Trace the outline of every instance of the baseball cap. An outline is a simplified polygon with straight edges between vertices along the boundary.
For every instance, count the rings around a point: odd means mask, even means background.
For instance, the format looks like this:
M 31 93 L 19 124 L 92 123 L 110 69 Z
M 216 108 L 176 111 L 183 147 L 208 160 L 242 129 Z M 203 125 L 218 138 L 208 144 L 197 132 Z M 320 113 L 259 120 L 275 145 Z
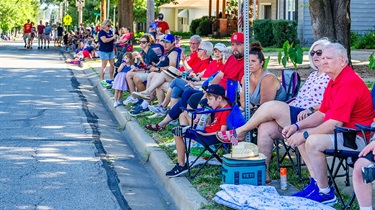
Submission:
M 237 33 L 232 34 L 231 38 L 231 42 L 244 43 L 244 34 L 240 32 L 235 32 Z
M 216 45 L 215 43 L 214 49 L 218 49 L 218 50 L 222 51 L 227 47 L 222 43 L 217 43 Z
M 226 98 L 226 93 L 224 92 L 226 92 L 223 86 L 216 84 L 212 84 L 214 85 L 210 85 L 206 90 L 206 93 L 211 94 L 213 94 L 221 96 L 225 98 Z
M 175 41 L 175 39 L 174 35 L 170 34 L 166 34 L 163 38 L 162 40 L 166 42 L 169 42 L 170 43 Z

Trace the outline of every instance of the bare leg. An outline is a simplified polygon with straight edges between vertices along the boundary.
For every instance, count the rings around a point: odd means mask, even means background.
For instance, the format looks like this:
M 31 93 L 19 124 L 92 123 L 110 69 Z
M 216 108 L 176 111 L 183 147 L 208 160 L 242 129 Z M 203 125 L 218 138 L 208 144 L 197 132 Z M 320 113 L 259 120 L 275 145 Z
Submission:
M 168 114 L 167 114 L 165 118 L 159 123 L 158 124 L 159 126 L 164 127 L 170 122 L 173 120 Z
M 191 123 L 191 119 L 189 115 L 188 115 L 186 111 L 184 111 L 184 112 L 180 114 L 179 119 L 180 125 L 190 125 Z
M 130 94 L 134 92 L 136 87 L 135 88 L 135 84 L 133 80 L 134 77 L 137 73 L 137 71 L 133 72 L 127 72 L 126 76 L 126 80 L 128 85 Z
M 270 180 L 269 173 L 269 163 L 271 159 L 272 155 L 272 151 L 274 142 L 274 140 L 280 139 L 284 139 L 283 138 L 279 130 L 280 129 L 281 129 L 278 124 L 274 121 L 271 121 L 260 124 L 258 128 L 258 140 L 257 144 L 259 149 L 259 152 L 265 155 L 267 159 L 266 160 L 266 164 L 267 168 L 266 173 L 266 180 Z
M 279 126 L 284 127 L 291 124 L 290 115 L 289 105 L 284 102 L 276 101 L 271 101 L 265 103 L 261 105 L 255 113 L 249 120 L 246 124 L 236 129 L 236 132 L 239 140 L 241 140 L 245 139 L 246 135 L 246 133 L 260 125 L 262 123 L 270 121 L 276 121 L 276 122 Z
M 100 80 L 104 80 L 105 70 L 106 72 L 106 65 L 107 67 L 108 60 L 102 60 L 102 65 L 100 75 Z
M 158 102 L 159 105 L 160 103 L 160 102 L 164 101 L 165 97 L 165 96 L 164 92 L 162 88 L 156 88 L 156 89 L 155 93 L 156 91 L 156 95 Z
M 162 72 L 153 77 L 151 82 L 150 83 L 148 82 L 147 86 L 146 91 L 150 93 L 156 89 L 156 88 L 161 86 L 163 83 L 172 81 L 173 79 L 173 78 L 167 75 L 163 72 Z
M 363 168 L 361 167 L 366 167 L 372 163 L 368 160 L 363 158 L 359 158 L 356 162 L 353 171 L 353 185 L 356 196 L 360 207 L 371 207 L 372 205 L 372 184 L 370 183 L 366 184 L 363 182 L 361 169 Z
M 178 163 L 180 166 L 184 166 L 185 164 L 185 144 L 183 140 L 183 137 L 179 136 L 174 136 L 175 144 L 176 142 L 176 147 L 178 158 Z
M 312 163 L 310 161 L 307 156 L 306 147 L 305 149 L 306 145 L 305 144 L 301 144 L 303 145 L 298 146 L 298 149 L 302 158 L 302 159 L 304 162 L 310 174 L 310 177 L 315 179 L 314 171 L 313 170 L 311 166 Z
M 328 187 L 327 167 L 327 163 L 326 158 L 323 152 L 327 149 L 333 149 L 332 141 L 328 134 L 315 134 L 315 135 L 308 136 L 310 137 L 306 140 L 305 146 L 305 150 L 309 152 L 305 153 L 307 154 L 307 158 L 303 157 L 305 161 L 306 165 L 311 163 L 313 160 L 314 164 L 311 166 L 313 173 L 313 177 L 317 180 L 317 184 L 319 188 L 324 188 Z
M 137 92 L 140 92 L 146 89 L 146 87 L 143 80 L 141 80 L 136 74 L 133 78 L 135 85 L 137 88 Z
M 162 103 L 162 107 L 167 107 L 169 103 L 171 100 L 172 87 L 171 89 L 169 86 L 166 92 L 166 95 L 164 101 Z M 172 104 L 171 107 L 173 107 Z M 176 102 L 173 104 L 174 105 Z
M 110 79 L 113 80 L 114 78 L 114 59 L 112 58 L 113 59 L 109 59 L 110 68 L 109 71 L 110 75 Z

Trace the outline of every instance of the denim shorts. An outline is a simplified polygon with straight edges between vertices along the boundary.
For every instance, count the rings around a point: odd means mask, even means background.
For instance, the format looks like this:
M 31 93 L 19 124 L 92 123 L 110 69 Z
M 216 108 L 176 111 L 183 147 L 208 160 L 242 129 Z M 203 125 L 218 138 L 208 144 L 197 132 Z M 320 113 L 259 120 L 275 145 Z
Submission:
M 101 60 L 107 60 L 114 59 L 115 55 L 114 57 L 114 53 L 113 51 L 111 52 L 105 52 L 99 51 L 99 56 Z
M 188 84 L 183 80 L 179 78 L 174 78 L 170 84 L 170 88 L 172 89 L 171 95 L 171 99 L 172 98 L 176 99 L 181 97 L 184 90 L 185 90 L 186 86 L 184 85 Z
M 300 112 L 304 110 L 305 110 L 305 109 L 293 106 L 289 106 L 290 108 L 290 116 L 291 124 L 293 124 L 297 122 L 297 117 Z

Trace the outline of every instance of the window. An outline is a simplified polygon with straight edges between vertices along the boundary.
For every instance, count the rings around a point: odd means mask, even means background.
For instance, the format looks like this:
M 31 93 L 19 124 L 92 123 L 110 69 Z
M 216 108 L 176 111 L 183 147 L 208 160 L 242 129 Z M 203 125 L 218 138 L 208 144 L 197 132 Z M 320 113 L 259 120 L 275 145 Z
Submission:
M 294 20 L 296 19 L 295 14 L 295 2 L 296 4 L 295 0 L 286 0 L 286 19 L 289 20 Z

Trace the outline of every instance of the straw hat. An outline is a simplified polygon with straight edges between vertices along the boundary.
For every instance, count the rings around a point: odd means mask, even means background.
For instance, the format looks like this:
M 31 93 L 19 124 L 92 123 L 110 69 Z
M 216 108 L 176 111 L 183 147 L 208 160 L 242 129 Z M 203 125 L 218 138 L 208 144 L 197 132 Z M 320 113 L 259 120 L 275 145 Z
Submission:
M 238 145 L 233 145 L 231 154 L 225 154 L 223 155 L 225 158 L 239 160 L 261 160 L 266 159 L 266 156 L 263 154 L 258 152 L 258 146 L 252 143 L 244 142 L 239 142 Z
M 181 77 L 179 76 L 180 72 L 177 68 L 176 68 L 172 66 L 168 66 L 170 67 L 166 70 L 164 70 L 164 74 L 165 73 L 171 77 L 174 78 Z

